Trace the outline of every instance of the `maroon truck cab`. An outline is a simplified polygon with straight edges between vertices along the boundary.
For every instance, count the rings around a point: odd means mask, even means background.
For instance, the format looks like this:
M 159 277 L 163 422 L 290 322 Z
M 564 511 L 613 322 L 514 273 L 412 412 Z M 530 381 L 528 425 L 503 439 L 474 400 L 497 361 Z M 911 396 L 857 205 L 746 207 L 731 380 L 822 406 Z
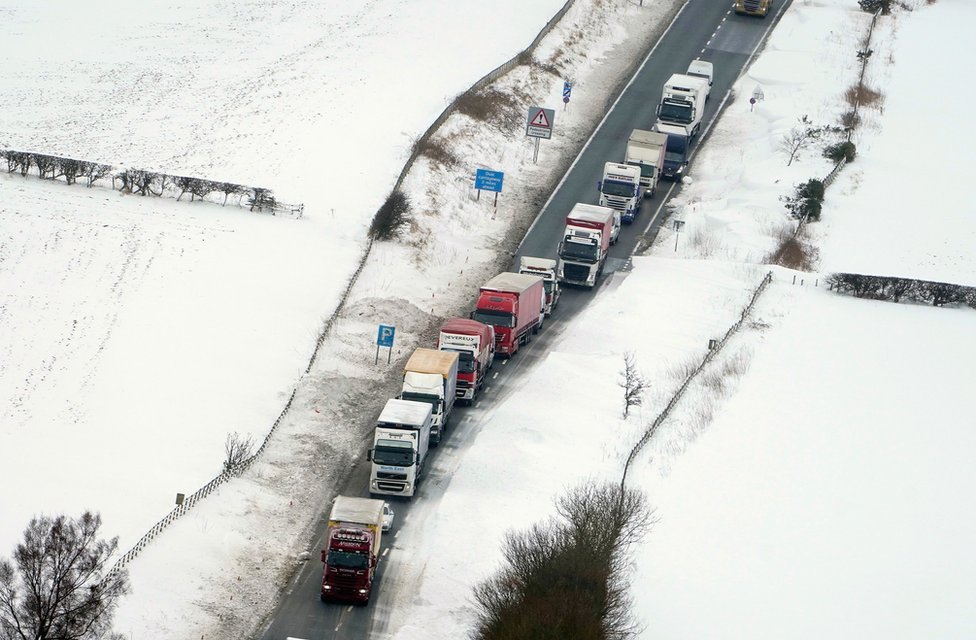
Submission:
M 368 602 L 372 588 L 373 577 L 376 566 L 376 557 L 373 553 L 374 545 L 374 532 L 365 529 L 341 528 L 334 528 L 330 531 L 328 548 L 321 551 L 321 558 L 324 565 L 321 593 L 321 600 L 326 601 L 331 600 L 364 604 Z

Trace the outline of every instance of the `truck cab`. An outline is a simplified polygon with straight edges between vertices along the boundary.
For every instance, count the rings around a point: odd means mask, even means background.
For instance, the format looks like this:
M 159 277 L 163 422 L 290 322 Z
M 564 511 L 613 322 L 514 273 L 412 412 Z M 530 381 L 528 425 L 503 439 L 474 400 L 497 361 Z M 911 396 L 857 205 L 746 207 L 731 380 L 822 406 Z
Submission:
M 765 17 L 769 12 L 772 7 L 772 0 L 735 0 L 735 14 L 748 15 L 760 17 Z
M 639 212 L 641 192 L 641 168 L 627 164 L 606 162 L 602 180 L 596 185 L 600 193 L 599 205 L 609 207 L 615 210 L 619 213 L 622 222 L 631 223 Z M 612 244 L 616 242 L 619 231 L 619 227 L 612 239 Z
M 541 277 L 543 281 L 546 298 L 544 309 L 546 316 L 550 316 L 559 299 L 561 292 L 556 275 L 557 260 L 522 256 L 520 260 L 519 273 Z

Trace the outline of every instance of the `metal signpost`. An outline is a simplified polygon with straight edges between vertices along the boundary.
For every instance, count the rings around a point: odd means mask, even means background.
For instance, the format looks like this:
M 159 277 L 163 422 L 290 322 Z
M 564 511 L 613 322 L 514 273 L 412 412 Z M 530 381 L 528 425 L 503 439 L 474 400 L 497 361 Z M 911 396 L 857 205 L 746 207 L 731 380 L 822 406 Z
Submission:
M 389 349 L 388 356 L 388 364 L 390 364 L 393 345 L 394 344 L 395 326 L 379 325 L 377 340 L 376 356 L 375 359 L 374 364 L 378 364 L 378 358 L 380 347 L 385 347 Z
M 572 89 L 572 83 L 568 81 L 564 81 L 564 84 L 562 93 L 562 97 L 564 104 L 564 110 L 569 103 Z
M 536 163 L 538 155 L 540 139 L 551 139 L 554 119 L 554 110 L 535 106 L 529 108 L 526 130 L 526 136 L 536 138 L 533 162 Z
M 685 223 L 685 221 L 681 220 L 673 220 L 673 228 L 675 232 L 675 247 L 674 251 L 677 252 L 678 243 L 678 239 L 680 235 L 681 230 Z
M 502 190 L 504 177 L 504 173 L 500 171 L 495 171 L 484 169 L 477 169 L 475 179 L 475 188 L 478 190 L 477 199 L 480 200 L 480 190 L 486 190 L 495 192 L 494 206 L 497 207 L 498 195 Z

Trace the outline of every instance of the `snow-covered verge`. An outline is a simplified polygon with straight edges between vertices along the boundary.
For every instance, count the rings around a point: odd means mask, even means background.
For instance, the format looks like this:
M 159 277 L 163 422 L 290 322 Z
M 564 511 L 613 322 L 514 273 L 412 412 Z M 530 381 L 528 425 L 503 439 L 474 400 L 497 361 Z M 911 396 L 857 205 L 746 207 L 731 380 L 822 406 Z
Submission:
M 318 514 L 349 467 L 357 461 L 372 421 L 386 398 L 393 396 L 396 366 L 417 344 L 430 344 L 430 332 L 443 318 L 467 309 L 476 287 L 507 261 L 523 229 L 531 223 L 547 193 L 603 113 L 604 104 L 681 4 L 676 1 L 645 8 L 596 0 L 576 2 L 555 30 L 541 44 L 535 56 L 576 80 L 579 100 L 559 117 L 564 136 L 546 147 L 536 168 L 520 122 L 500 127 L 480 125 L 463 116 L 451 116 L 436 137 L 445 136 L 459 158 L 458 165 L 438 166 L 422 156 L 402 183 L 413 204 L 413 224 L 400 242 L 374 244 L 363 269 L 310 374 L 300 381 L 295 401 L 265 453 L 243 478 L 232 481 L 170 528 L 130 565 L 134 590 L 119 610 L 119 627 L 134 637 L 240 637 L 253 630 L 293 571 L 306 556 L 307 545 L 319 525 Z M 533 65 L 515 69 L 494 86 L 537 103 L 552 104 L 559 99 L 562 79 Z M 496 212 L 484 198 L 477 202 L 469 178 L 482 161 L 506 172 L 506 194 Z M 392 365 L 374 365 L 376 325 L 381 322 L 398 326 Z
M 0 500 L 0 549 L 10 549 L 33 513 L 101 511 L 107 533 L 118 534 L 124 550 L 170 509 L 177 492 L 190 494 L 220 472 L 226 434 L 235 431 L 262 439 L 305 368 L 317 336 L 358 263 L 370 219 L 400 171 L 412 141 L 460 90 L 525 46 L 565 1 L 496 2 L 490 15 L 473 22 L 466 7 L 424 0 L 341 3 L 206 0 L 189 5 L 160 0 L 140 3 L 136 20 L 128 3 L 106 0 L 82 6 L 44 0 L 28 3 L 0 0 L 0 146 L 271 187 L 286 199 L 306 202 L 304 219 L 278 219 L 232 207 L 127 196 L 105 189 L 0 174 L 0 467 L 14 475 L 31 473 L 42 456 L 47 480 Z
M 970 603 L 976 592 L 976 566 L 968 560 L 976 519 L 964 506 L 976 488 L 976 475 L 966 457 L 974 445 L 967 391 L 976 375 L 975 312 L 844 298 L 816 286 L 819 275 L 773 267 L 774 280 L 744 328 L 692 388 L 631 471 L 631 484 L 645 487 L 659 519 L 637 552 L 631 591 L 643 638 L 796 638 L 970 638 L 976 629 Z M 584 478 L 618 478 L 627 451 L 704 351 L 728 327 L 768 267 L 758 264 L 777 244 L 780 229 L 792 225 L 778 199 L 797 182 L 826 174 L 830 166 L 812 149 L 789 169 L 777 143 L 804 113 L 831 123 L 844 110 L 843 93 L 856 80 L 855 55 L 869 18 L 845 0 L 795 1 L 750 72 L 736 84 L 737 95 L 691 168 L 694 183 L 686 186 L 673 212 L 689 222 L 675 249 L 670 232 L 606 288 L 512 396 L 499 404 L 452 478 L 433 522 L 425 521 L 422 534 L 398 537 L 398 552 L 425 564 L 412 605 L 396 612 L 400 638 L 461 637 L 473 627 L 472 587 L 501 563 L 504 531 L 529 525 L 552 513 L 552 498 Z M 943 280 L 966 282 L 973 270 L 973 254 L 959 251 L 955 239 L 971 237 L 976 221 L 960 216 L 965 183 L 905 179 L 917 173 L 916 156 L 891 152 L 917 139 L 917 91 L 965 39 L 976 9 L 961 0 L 941 0 L 882 18 L 875 36 L 868 80 L 885 95 L 884 110 L 868 111 L 856 138 L 860 155 L 828 190 L 822 221 L 809 226 L 809 239 L 823 251 L 824 266 L 917 277 L 932 276 L 931 265 L 954 265 L 940 272 Z M 617 385 L 627 352 L 633 353 L 651 385 L 644 406 L 631 420 L 621 420 L 622 392 Z M 939 106 L 957 141 L 941 162 L 964 168 L 976 131 L 966 112 L 968 99 Z M 926 222 L 945 231 L 940 235 L 917 232 L 920 198 Z M 747 100 L 759 81 L 767 98 L 751 112 Z M 472 505 L 505 518 L 471 519 Z

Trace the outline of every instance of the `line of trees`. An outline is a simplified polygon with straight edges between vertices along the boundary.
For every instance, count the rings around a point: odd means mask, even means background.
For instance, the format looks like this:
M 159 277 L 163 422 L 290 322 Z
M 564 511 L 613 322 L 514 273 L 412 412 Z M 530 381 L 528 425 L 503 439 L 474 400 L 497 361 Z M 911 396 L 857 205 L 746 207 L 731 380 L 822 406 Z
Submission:
M 7 173 L 18 173 L 26 178 L 34 169 L 39 178 L 52 180 L 63 179 L 69 185 L 83 179 L 88 188 L 103 179 L 111 179 L 113 188 L 123 192 L 145 196 L 171 196 L 180 201 L 186 194 L 190 194 L 190 200 L 208 200 L 226 205 L 230 197 L 237 196 L 239 206 L 248 206 L 251 211 L 262 211 L 302 215 L 303 204 L 296 205 L 279 202 L 270 189 L 239 184 L 130 168 L 117 169 L 107 164 L 32 152 L 0 149 L 0 160 L 6 162 Z
M 898 302 L 910 302 L 940 306 L 955 304 L 964 304 L 976 309 L 976 287 L 940 282 L 897 277 L 847 273 L 835 273 L 827 277 L 825 281 L 831 289 L 857 297 Z

